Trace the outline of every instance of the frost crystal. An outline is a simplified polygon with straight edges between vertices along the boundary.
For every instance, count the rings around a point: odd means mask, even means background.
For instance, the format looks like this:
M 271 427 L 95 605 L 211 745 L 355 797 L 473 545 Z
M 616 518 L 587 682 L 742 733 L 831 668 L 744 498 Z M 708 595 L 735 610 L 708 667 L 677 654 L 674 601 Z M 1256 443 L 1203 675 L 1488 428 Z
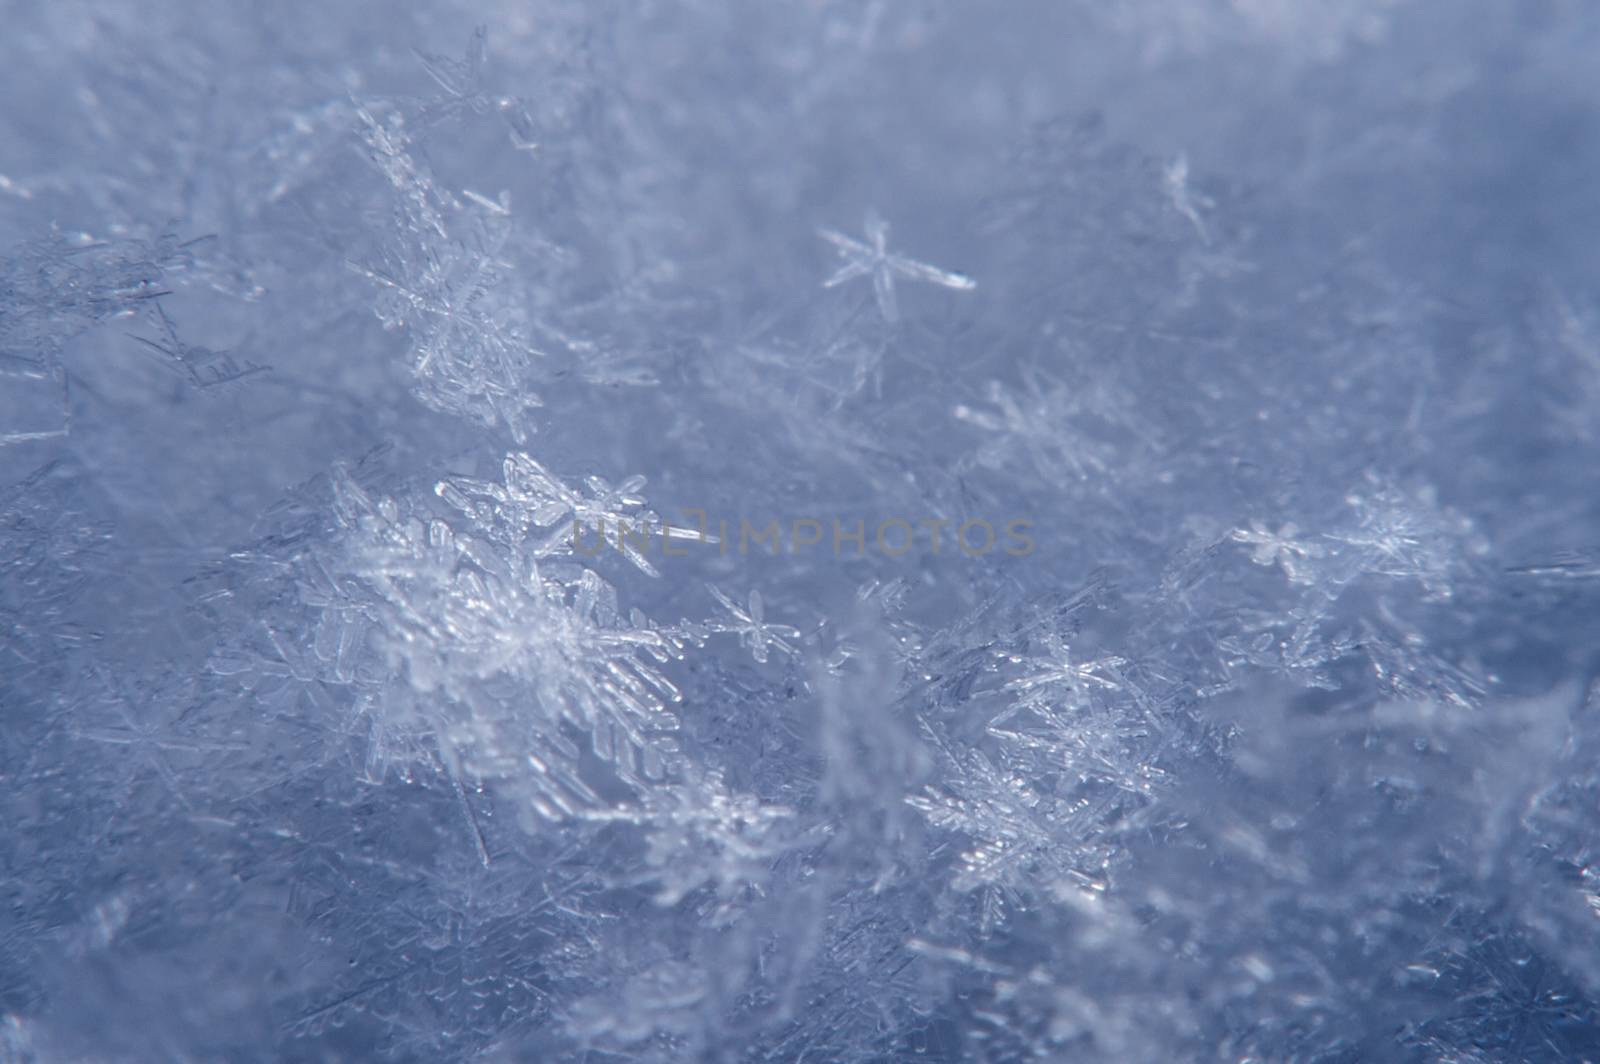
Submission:
M 398 111 L 382 118 L 363 108 L 359 113 L 370 160 L 387 178 L 394 192 L 395 233 L 380 247 L 376 263 L 351 262 L 351 267 L 376 285 L 382 297 L 377 312 L 386 327 L 408 331 L 419 399 L 444 411 L 506 427 L 516 442 L 524 442 L 532 431 L 528 412 L 543 403 L 529 388 L 537 351 L 524 336 L 514 305 L 508 301 L 510 263 L 500 258 L 510 234 L 506 208 L 477 197 L 470 208 L 439 186 L 427 168 L 412 155 L 412 140 Z
M 837 249 L 844 262 L 824 283 L 824 287 L 834 287 L 861 277 L 870 277 L 878 307 L 885 321 L 892 323 L 900 319 L 895 285 L 896 277 L 933 284 L 960 291 L 976 289 L 976 282 L 963 275 L 948 271 L 887 251 L 888 224 L 875 213 L 868 211 L 864 227 L 865 243 L 830 229 L 819 230 L 819 235 Z
M 0 1061 L 757 1062 L 1600 1062 L 1600 293 L 1597 20 L 1580 0 L 1107 0 L 1103 3 L 838 0 L 229 5 L 10 3 L 0 35 L 0 961 Z M 815 229 L 874 202 L 861 232 Z
M 1294 523 L 1285 523 L 1275 533 L 1258 521 L 1252 521 L 1248 529 L 1236 529 L 1230 535 L 1234 541 L 1247 545 L 1251 551 L 1251 559 L 1255 564 L 1265 566 L 1281 565 L 1291 582 L 1311 582 L 1308 572 L 1310 560 L 1322 556 L 1324 552 L 1319 544 L 1302 542 L 1298 538 L 1299 530 Z
M 798 639 L 801 633 L 792 627 L 765 623 L 764 604 L 759 590 L 750 591 L 747 607 L 742 607 L 716 587 L 710 586 L 708 590 L 729 615 L 729 619 L 707 622 L 708 631 L 737 635 L 741 645 L 749 649 L 757 663 L 765 663 L 771 650 L 775 649 L 792 656 L 798 653 L 797 649 L 785 640 Z
M 1121 685 L 1114 677 L 1118 668 L 1127 664 L 1123 658 L 1111 656 L 1095 661 L 1073 663 L 1069 646 L 1059 636 L 1051 635 L 1044 640 L 1046 653 L 1026 664 L 1027 674 L 1011 680 L 1004 686 L 1005 690 L 1019 693 L 1026 699 L 1057 690 L 1065 691 L 1072 699 L 1081 699 L 1093 688 L 1117 690 Z M 1014 663 L 1022 659 L 1012 658 Z
M 217 351 L 189 344 L 182 340 L 173 321 L 158 304 L 156 314 L 161 328 L 162 340 L 151 340 L 141 337 L 134 338 L 157 354 L 170 369 L 181 374 L 193 387 L 202 389 L 223 386 L 256 374 L 269 372 L 272 367 L 257 365 L 248 361 L 241 365 L 227 351 Z

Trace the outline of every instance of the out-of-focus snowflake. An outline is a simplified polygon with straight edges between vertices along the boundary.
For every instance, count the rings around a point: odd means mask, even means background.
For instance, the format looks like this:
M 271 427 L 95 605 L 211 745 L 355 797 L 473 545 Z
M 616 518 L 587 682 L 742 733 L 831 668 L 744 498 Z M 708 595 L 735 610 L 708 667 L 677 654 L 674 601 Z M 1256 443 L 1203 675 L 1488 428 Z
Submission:
M 1579 440 L 1592 441 L 1600 431 L 1600 322 L 1593 307 L 1579 308 L 1560 292 L 1551 292 L 1547 298 L 1538 322 L 1540 335 L 1557 354 L 1553 371 L 1562 380 L 1562 387 L 1550 390 L 1543 400 L 1553 409 L 1554 421 Z
M 982 888 L 1006 894 L 1030 893 L 1057 882 L 1094 880 L 1103 873 L 1111 854 L 1090 828 L 1094 821 L 1092 803 L 1059 799 L 1042 789 L 1042 781 L 997 763 L 979 750 L 956 753 L 956 771 L 940 785 L 928 787 L 905 800 L 935 826 L 966 835 L 972 846 L 961 852 L 953 885 L 963 892 Z
M 1508 568 L 1508 572 L 1519 576 L 1539 578 L 1558 581 L 1579 581 L 1600 579 L 1600 549 L 1585 548 L 1556 552 L 1547 559 Z
M 1275 533 L 1260 521 L 1252 520 L 1248 528 L 1236 529 L 1230 533 L 1231 540 L 1247 545 L 1251 551 L 1251 559 L 1255 564 L 1268 567 L 1280 565 L 1291 583 L 1313 583 L 1315 578 L 1310 560 L 1322 557 L 1326 553 L 1322 546 L 1300 540 L 1298 527 L 1292 522 L 1282 524 Z
M 442 188 L 411 150 L 411 140 L 401 115 L 393 111 L 382 117 L 363 107 L 359 112 L 368 156 L 389 181 L 394 193 L 395 232 L 380 246 L 377 263 L 350 262 L 350 268 L 376 284 L 384 295 L 377 312 L 387 329 L 405 329 L 410 334 L 412 369 L 418 382 L 417 397 L 435 408 L 490 425 L 503 424 L 517 443 L 524 443 L 533 430 L 529 412 L 543 404 L 533 387 L 533 363 L 542 354 L 530 342 L 509 289 L 511 264 L 501 256 L 511 232 L 506 206 L 475 195 L 471 209 Z
M 648 789 L 638 806 L 626 805 L 584 814 L 587 820 L 635 824 L 646 831 L 648 871 L 644 878 L 658 885 L 657 902 L 673 906 L 690 892 L 708 884 L 714 886 L 724 901 L 731 901 L 738 890 L 754 886 L 758 891 L 772 862 L 790 843 L 784 832 L 795 814 L 790 809 L 761 802 L 755 796 L 733 792 L 716 771 Z
M 915 953 L 955 972 L 974 987 L 972 995 L 982 999 L 973 1007 L 970 1028 L 963 1032 L 967 1053 L 978 1059 L 1049 1059 L 1082 1055 L 1090 1059 L 1132 1060 L 1160 1056 L 1176 1037 L 1193 1036 L 1196 1025 L 1187 1005 L 1163 996 L 1148 971 L 1127 971 L 1138 952 L 1117 950 L 1113 944 L 1122 935 L 1136 934 L 1134 919 L 1107 906 L 1102 895 L 1067 888 L 1066 897 L 1076 896 L 1070 910 L 1082 918 L 1082 925 L 1072 925 L 1080 942 L 1099 959 L 1097 978 L 1091 986 L 1039 963 L 1022 969 L 973 950 L 937 945 L 919 938 L 908 944 Z
M 1290 611 L 1286 617 L 1262 617 L 1263 628 L 1247 625 L 1245 631 L 1219 638 L 1217 647 L 1227 655 L 1226 668 L 1249 665 L 1309 687 L 1330 690 L 1337 689 L 1338 683 L 1328 669 L 1352 654 L 1358 647 L 1357 641 L 1347 633 L 1331 637 L 1323 633 L 1324 616 L 1312 606 L 1300 606 Z
M 575 1002 L 566 1021 L 568 1029 L 581 1045 L 602 1052 L 627 1052 L 631 1059 L 662 1059 L 649 1054 L 649 1043 L 689 1036 L 703 1024 L 703 1008 L 710 988 L 708 974 L 692 965 L 668 959 L 649 966 L 601 992 Z
M 1163 172 L 1163 185 L 1172 207 L 1193 226 L 1203 243 L 1210 244 L 1210 235 L 1199 211 L 1215 206 L 1209 198 L 1195 192 L 1190 185 L 1189 163 L 1186 155 L 1180 154 L 1165 166 Z
M 158 303 L 156 313 L 162 337 L 159 341 L 136 336 L 135 340 L 157 353 L 165 367 L 180 374 L 194 387 L 200 389 L 219 388 L 256 374 L 270 372 L 272 367 L 247 361 L 241 366 L 229 352 L 215 350 L 187 343 L 179 335 L 175 324 Z
M 993 410 L 958 403 L 952 410 L 955 417 L 990 434 L 977 453 L 977 460 L 986 467 L 1001 468 L 1018 452 L 1025 456 L 1034 473 L 1049 483 L 1080 481 L 1107 470 L 1113 460 L 1114 448 L 1083 429 L 1085 410 L 1063 385 L 1050 381 L 1037 371 L 1023 369 L 1023 387 L 1020 392 L 994 380 L 985 386 L 985 397 Z
M 1292 0 L 1176 0 L 1167 4 L 1156 0 L 1120 0 L 1104 8 L 1103 16 L 1138 43 L 1146 60 L 1154 62 L 1182 54 L 1201 55 L 1244 44 L 1266 45 L 1300 63 L 1332 62 L 1354 47 L 1380 41 L 1388 31 L 1394 12 L 1406 0 L 1358 0 L 1333 8 L 1300 5 Z
M 1363 486 L 1345 497 L 1355 514 L 1355 528 L 1326 534 L 1329 539 L 1343 545 L 1340 551 L 1347 556 L 1342 568 L 1419 582 L 1433 599 L 1449 599 L 1453 593 L 1453 581 L 1462 567 L 1488 552 L 1471 519 L 1438 501 L 1436 489 L 1429 485 L 1410 492 L 1391 479 L 1369 473 Z
M 1424 638 L 1414 633 L 1399 632 L 1365 621 L 1356 645 L 1366 657 L 1379 688 L 1387 697 L 1407 701 L 1444 704 L 1461 708 L 1470 708 L 1480 704 L 1495 681 L 1493 675 L 1483 675 L 1439 655 Z
M 887 247 L 889 226 L 876 212 L 868 211 L 864 228 L 866 240 L 862 242 L 830 229 L 819 230 L 819 236 L 834 245 L 845 262 L 824 282 L 824 287 L 834 287 L 861 277 L 871 277 L 877 304 L 884 319 L 891 323 L 899 320 L 899 309 L 895 286 L 896 277 L 933 284 L 960 291 L 972 291 L 977 283 L 969 277 L 932 266 L 889 251 Z

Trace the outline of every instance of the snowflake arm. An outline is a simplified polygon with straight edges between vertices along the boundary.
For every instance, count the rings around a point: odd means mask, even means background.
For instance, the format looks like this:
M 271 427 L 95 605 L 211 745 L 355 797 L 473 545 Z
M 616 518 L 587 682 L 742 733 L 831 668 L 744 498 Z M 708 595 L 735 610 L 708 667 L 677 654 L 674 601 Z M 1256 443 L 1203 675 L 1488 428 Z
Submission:
M 962 274 L 946 270 L 898 255 L 889 255 L 889 263 L 894 273 L 909 279 L 937 285 L 959 291 L 970 291 L 976 289 L 976 283 L 973 279 Z
M 838 232 L 831 230 L 820 230 L 818 235 L 834 244 L 846 260 L 838 269 L 823 282 L 824 287 L 831 288 L 871 273 L 874 254 L 871 248 Z

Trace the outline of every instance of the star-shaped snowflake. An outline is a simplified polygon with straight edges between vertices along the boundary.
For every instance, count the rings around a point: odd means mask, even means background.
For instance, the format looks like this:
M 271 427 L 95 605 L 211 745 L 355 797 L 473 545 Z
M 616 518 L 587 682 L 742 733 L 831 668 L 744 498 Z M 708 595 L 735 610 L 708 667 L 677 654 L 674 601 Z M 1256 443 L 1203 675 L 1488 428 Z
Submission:
M 1230 539 L 1251 548 L 1251 559 L 1255 564 L 1268 567 L 1279 564 L 1292 583 L 1309 583 L 1308 564 L 1311 559 L 1320 557 L 1325 553 L 1320 546 L 1302 542 L 1298 539 L 1299 531 L 1294 523 L 1285 523 L 1274 533 L 1262 521 L 1252 520 L 1248 529 L 1236 529 L 1230 533 Z
M 706 628 L 712 632 L 736 634 L 743 645 L 750 649 L 757 663 L 765 663 L 772 648 L 794 656 L 798 651 L 786 640 L 800 638 L 801 632 L 789 626 L 769 624 L 764 621 L 764 604 L 759 591 L 751 590 L 748 601 L 748 608 L 742 607 L 718 588 L 708 585 L 708 590 L 731 616 L 731 620 L 707 622 Z
M 1087 662 L 1075 662 L 1069 644 L 1059 636 L 1049 635 L 1042 640 L 1043 646 L 1040 653 L 1030 658 L 1009 656 L 1014 663 L 1025 665 L 1030 671 L 1005 683 L 1003 690 L 1015 692 L 1026 700 L 1054 690 L 1064 690 L 1075 699 L 1083 699 L 1090 689 L 1120 690 L 1122 686 L 1120 668 L 1128 664 L 1125 658 L 1110 656 Z
M 951 272 L 890 252 L 887 248 L 888 224 L 875 213 L 869 211 L 865 224 L 865 243 L 829 229 L 819 230 L 819 235 L 834 245 L 845 262 L 822 284 L 831 288 L 861 277 L 870 276 L 880 311 L 887 322 L 899 320 L 898 302 L 895 290 L 895 277 L 934 284 L 961 291 L 971 291 L 977 286 L 975 281 L 961 274 Z

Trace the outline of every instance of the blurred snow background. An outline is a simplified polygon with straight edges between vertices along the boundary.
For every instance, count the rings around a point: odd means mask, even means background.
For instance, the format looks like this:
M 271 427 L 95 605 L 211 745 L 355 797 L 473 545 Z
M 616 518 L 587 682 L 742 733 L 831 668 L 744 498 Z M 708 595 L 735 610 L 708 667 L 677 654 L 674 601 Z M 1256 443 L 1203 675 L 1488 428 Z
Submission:
M 0 2 L 0 1061 L 496 1061 L 1600 1061 L 1600 289 L 1600 12 L 1582 0 L 1139 0 L 965 4 L 910 0 L 152 5 Z M 593 544 L 620 521 L 658 531 L 624 550 Z M 661 535 L 702 513 L 716 545 Z

